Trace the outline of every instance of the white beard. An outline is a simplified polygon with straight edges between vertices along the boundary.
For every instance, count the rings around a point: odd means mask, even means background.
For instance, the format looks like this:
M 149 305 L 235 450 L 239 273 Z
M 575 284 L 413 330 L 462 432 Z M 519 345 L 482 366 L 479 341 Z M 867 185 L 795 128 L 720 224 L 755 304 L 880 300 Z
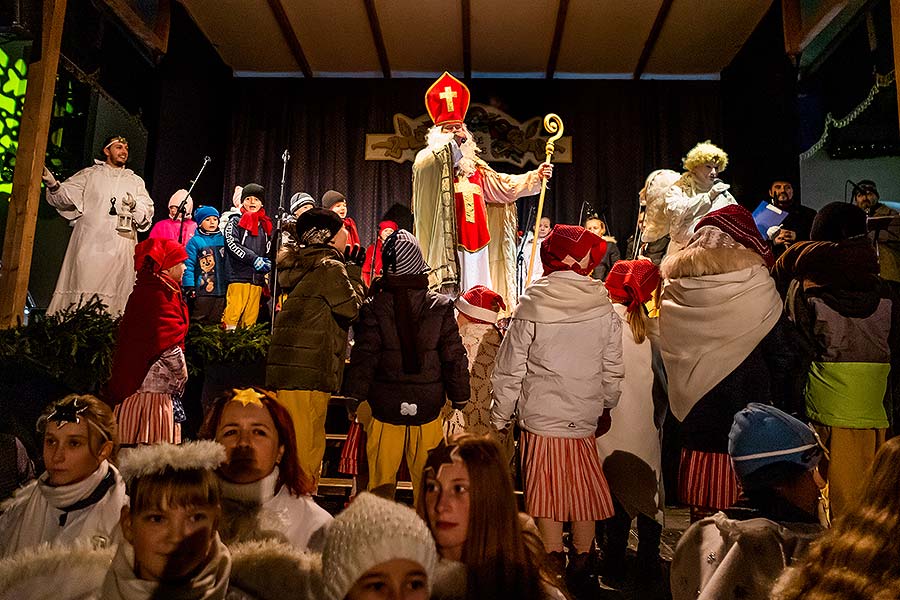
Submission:
M 463 157 L 454 165 L 460 174 L 467 178 L 476 172 L 478 163 L 477 156 L 480 151 L 473 137 L 469 131 L 465 129 L 467 136 L 467 141 L 458 147 Z M 434 152 L 438 151 L 445 147 L 453 141 L 455 137 L 453 133 L 443 132 L 440 126 L 432 126 L 426 135 L 426 140 L 427 148 Z

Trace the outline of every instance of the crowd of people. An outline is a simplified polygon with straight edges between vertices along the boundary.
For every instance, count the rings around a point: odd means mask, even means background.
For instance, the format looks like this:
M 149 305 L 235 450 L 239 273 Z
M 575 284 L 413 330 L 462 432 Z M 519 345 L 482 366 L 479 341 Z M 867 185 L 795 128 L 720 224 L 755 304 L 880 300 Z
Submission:
M 329 190 L 320 202 L 297 192 L 280 235 L 264 208 L 265 190 L 253 182 L 236 189 L 230 217 L 207 205 L 192 211 L 186 191 L 172 196 L 169 216 L 138 244 L 135 232 L 149 228 L 152 210 L 141 210 L 142 188 L 124 168 L 128 142 L 117 137 L 103 150 L 108 160 L 60 184 L 47 171 L 48 199 L 62 211 L 75 212 L 84 236 L 113 234 L 134 249 L 133 280 L 125 297 L 112 377 L 98 397 L 75 393 L 51 402 L 36 425 L 43 439 L 43 471 L 0 506 L 0 597 L 109 598 L 593 598 L 634 578 L 675 598 L 894 598 L 900 582 L 900 471 L 894 401 L 900 351 L 900 298 L 886 259 L 893 223 L 866 220 L 881 209 L 873 182 L 858 184 L 853 203 L 830 203 L 817 213 L 799 205 L 787 180 L 773 182 L 770 203 L 788 216 L 764 231 L 719 178 L 728 154 L 707 140 L 686 153 L 683 172 L 654 170 L 641 192 L 641 219 L 624 261 L 602 220 L 591 214 L 582 225 L 540 222 L 537 237 L 517 246 L 496 238 L 517 196 L 533 192 L 553 171 L 545 166 L 512 178 L 483 164 L 463 122 L 469 90 L 445 73 L 425 98 L 435 124 L 414 168 L 414 231 L 387 214 L 366 251 L 342 194 Z M 276 305 L 264 387 L 231 389 L 208 407 L 198 441 L 182 440 L 176 416 L 187 376 L 183 347 L 189 320 L 208 320 L 229 329 L 255 324 L 265 295 Z M 316 502 L 326 444 L 325 415 L 334 402 L 344 403 L 351 424 L 340 465 L 361 487 L 344 510 L 333 516 Z M 669 581 L 659 553 L 667 503 L 690 506 L 692 524 L 677 546 Z M 679 423 L 678 498 L 665 498 L 662 434 L 669 414 Z M 540 273 L 513 295 L 516 251 L 536 244 Z M 92 282 L 75 268 L 61 279 L 53 302 L 76 301 Z M 413 509 L 393 501 L 400 472 L 412 481 Z M 101 184 L 110 201 L 100 211 L 78 196 Z M 626 547 L 634 518 L 638 537 L 636 568 L 626 568 Z M 22 470 L 21 446 L 10 446 L 2 471 Z M 77 266 L 77 246 L 87 239 L 73 237 L 66 260 Z

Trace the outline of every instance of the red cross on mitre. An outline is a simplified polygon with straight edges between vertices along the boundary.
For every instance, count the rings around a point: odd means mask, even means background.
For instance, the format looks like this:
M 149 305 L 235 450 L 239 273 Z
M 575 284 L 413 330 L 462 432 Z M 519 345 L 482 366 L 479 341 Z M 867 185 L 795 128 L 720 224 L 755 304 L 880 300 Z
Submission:
M 429 88 L 425 95 L 426 110 L 436 126 L 451 123 L 463 123 L 470 101 L 470 92 L 466 86 L 448 72 L 444 72 Z

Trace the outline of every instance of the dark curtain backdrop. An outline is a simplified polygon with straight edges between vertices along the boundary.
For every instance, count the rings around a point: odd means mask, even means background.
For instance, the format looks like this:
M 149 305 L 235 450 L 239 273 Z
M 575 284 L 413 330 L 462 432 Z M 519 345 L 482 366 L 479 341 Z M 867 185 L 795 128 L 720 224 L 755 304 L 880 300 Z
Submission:
M 266 205 L 271 212 L 277 206 L 283 151 L 286 147 L 292 155 L 286 175 L 285 204 L 293 191 L 305 191 L 317 198 L 332 188 L 347 194 L 350 214 L 357 220 L 364 243 L 372 242 L 378 220 L 395 201 L 409 206 L 411 190 L 411 162 L 365 161 L 365 133 L 391 133 L 394 112 L 416 117 L 424 113 L 423 95 L 432 80 L 236 79 L 234 83 L 231 144 L 224 182 L 226 204 L 234 187 L 254 180 L 267 188 Z M 637 211 L 637 195 L 648 172 L 661 166 L 681 170 L 681 158 L 698 140 L 721 140 L 721 89 L 717 81 L 608 81 L 476 80 L 468 83 L 473 101 L 497 106 L 519 121 L 555 111 L 564 120 L 565 134 L 573 137 L 573 164 L 558 164 L 547 194 L 545 212 L 557 222 L 576 223 L 584 201 L 608 220 L 610 229 L 622 245 L 633 230 Z M 506 163 L 496 163 L 496 170 L 512 173 L 524 171 Z M 529 200 L 519 201 L 520 222 L 528 212 Z

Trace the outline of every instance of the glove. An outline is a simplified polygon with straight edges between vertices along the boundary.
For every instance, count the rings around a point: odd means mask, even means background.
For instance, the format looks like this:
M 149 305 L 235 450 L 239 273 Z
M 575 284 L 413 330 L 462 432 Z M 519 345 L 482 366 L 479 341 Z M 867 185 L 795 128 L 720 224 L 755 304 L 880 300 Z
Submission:
M 132 212 L 136 206 L 136 202 L 134 198 L 131 194 L 126 192 L 125 197 L 121 201 L 121 206 L 126 209 L 130 212 Z
M 354 264 L 361 267 L 365 261 L 365 251 L 359 244 L 355 244 L 352 246 L 349 245 L 345 246 L 344 257 L 345 263 L 350 264 Z
M 710 200 L 714 200 L 720 195 L 726 192 L 730 189 L 730 185 L 720 181 L 714 184 L 710 190 L 709 194 Z
M 196 299 L 197 295 L 196 289 L 193 287 L 184 287 L 183 290 L 184 296 L 188 299 L 192 299 L 190 300 Z
M 272 265 L 271 260 L 265 257 L 257 257 L 253 264 L 254 269 L 258 272 L 263 273 L 267 273 L 271 271 Z
M 595 438 L 598 438 L 605 434 L 610 430 L 611 424 L 611 411 L 609 408 L 605 408 L 603 413 L 598 419 L 597 426 L 595 432 Z
M 49 169 L 45 165 L 42 172 L 41 178 L 44 183 L 49 190 L 54 191 L 59 188 L 59 183 L 58 181 Z

